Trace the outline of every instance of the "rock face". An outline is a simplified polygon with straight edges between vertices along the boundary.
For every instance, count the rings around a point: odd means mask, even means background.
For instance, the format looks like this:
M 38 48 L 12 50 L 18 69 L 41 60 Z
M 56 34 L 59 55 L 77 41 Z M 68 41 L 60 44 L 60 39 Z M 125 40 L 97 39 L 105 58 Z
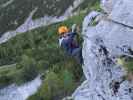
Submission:
M 86 81 L 82 83 L 82 85 L 77 89 L 73 95 L 74 100 L 133 100 L 133 81 L 128 82 L 130 81 L 124 79 L 123 76 L 125 76 L 126 72 L 121 65 L 118 65 L 115 60 L 118 56 L 125 55 L 132 57 L 133 57 L 133 55 L 130 54 L 129 49 L 133 50 L 133 16 L 132 18 L 133 13 L 131 9 L 133 9 L 133 1 L 131 0 L 103 0 L 105 1 L 101 3 L 105 3 L 106 4 L 102 4 L 104 10 L 106 11 L 107 15 L 101 20 L 99 22 L 95 27 L 91 26 L 87 26 L 90 24 L 90 17 L 92 13 L 85 17 L 83 24 L 83 35 L 84 39 L 83 48 L 83 55 L 84 61 L 83 70 L 86 77 Z
M 133 0 L 118 0 L 112 11 L 110 15 L 110 19 L 114 20 L 115 21 L 128 26 L 133 27 L 133 16 L 132 18 L 133 14 Z

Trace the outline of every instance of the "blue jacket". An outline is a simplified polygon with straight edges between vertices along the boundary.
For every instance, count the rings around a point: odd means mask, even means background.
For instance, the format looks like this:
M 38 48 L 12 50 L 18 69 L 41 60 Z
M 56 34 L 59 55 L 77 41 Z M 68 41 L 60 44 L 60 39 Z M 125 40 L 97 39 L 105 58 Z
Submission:
M 79 47 L 77 43 L 74 39 L 77 34 L 78 33 L 73 32 L 70 32 L 69 34 L 68 32 L 66 37 L 60 37 L 59 40 L 59 45 L 64 48 L 67 53 L 71 55 L 72 55 L 73 51 L 78 48 L 79 48 Z

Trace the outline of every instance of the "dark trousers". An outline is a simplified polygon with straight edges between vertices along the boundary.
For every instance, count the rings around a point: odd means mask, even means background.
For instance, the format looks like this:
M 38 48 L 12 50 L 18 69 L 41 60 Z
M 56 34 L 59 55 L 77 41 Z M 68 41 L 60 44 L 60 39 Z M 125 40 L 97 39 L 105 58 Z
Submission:
M 75 48 L 72 52 L 72 56 L 77 60 L 79 64 L 82 64 L 83 62 L 82 52 L 82 48 Z

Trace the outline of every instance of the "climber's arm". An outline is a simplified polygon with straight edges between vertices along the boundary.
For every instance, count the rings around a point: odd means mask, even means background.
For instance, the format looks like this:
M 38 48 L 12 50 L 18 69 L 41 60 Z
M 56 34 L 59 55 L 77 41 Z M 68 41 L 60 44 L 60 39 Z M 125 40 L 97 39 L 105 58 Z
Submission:
M 76 32 L 71 32 L 67 34 L 68 36 L 67 40 L 68 42 L 72 42 L 74 38 L 77 34 Z
M 65 44 L 68 44 L 72 42 L 77 33 L 75 32 L 71 32 L 66 34 L 68 35 L 65 37 L 63 37 L 59 38 L 59 45 L 61 46 Z

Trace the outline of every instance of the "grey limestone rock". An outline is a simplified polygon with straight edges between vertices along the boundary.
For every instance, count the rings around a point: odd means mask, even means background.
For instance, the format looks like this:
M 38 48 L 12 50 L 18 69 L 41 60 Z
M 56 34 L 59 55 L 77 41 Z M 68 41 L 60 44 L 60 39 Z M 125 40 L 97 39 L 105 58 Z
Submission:
M 126 72 L 122 65 L 118 65 L 115 61 L 115 58 L 122 55 L 126 55 L 132 57 L 133 57 L 133 55 L 129 53 L 129 48 L 133 50 L 133 30 L 132 25 L 133 21 L 130 17 L 132 14 L 132 12 L 129 12 L 128 17 L 129 18 L 125 18 L 128 16 L 118 17 L 122 15 L 121 14 L 120 10 L 125 8 L 123 8 L 123 6 L 127 7 L 126 10 L 130 9 L 133 5 L 132 0 L 119 0 L 114 4 L 116 5 L 111 6 L 112 8 L 111 12 L 107 14 L 107 18 L 101 19 L 99 23 L 95 26 L 88 26 L 90 22 L 90 17 L 85 17 L 83 24 L 83 36 L 84 40 L 83 47 L 83 60 L 84 58 L 83 70 L 86 77 L 86 81 L 74 92 L 72 96 L 73 96 L 74 100 L 133 100 L 133 81 L 129 81 L 123 78 L 126 74 Z M 92 13 L 91 13 L 87 16 L 91 16 Z M 112 0 L 108 0 L 112 2 L 114 1 Z M 118 3 L 122 2 L 122 4 Z

